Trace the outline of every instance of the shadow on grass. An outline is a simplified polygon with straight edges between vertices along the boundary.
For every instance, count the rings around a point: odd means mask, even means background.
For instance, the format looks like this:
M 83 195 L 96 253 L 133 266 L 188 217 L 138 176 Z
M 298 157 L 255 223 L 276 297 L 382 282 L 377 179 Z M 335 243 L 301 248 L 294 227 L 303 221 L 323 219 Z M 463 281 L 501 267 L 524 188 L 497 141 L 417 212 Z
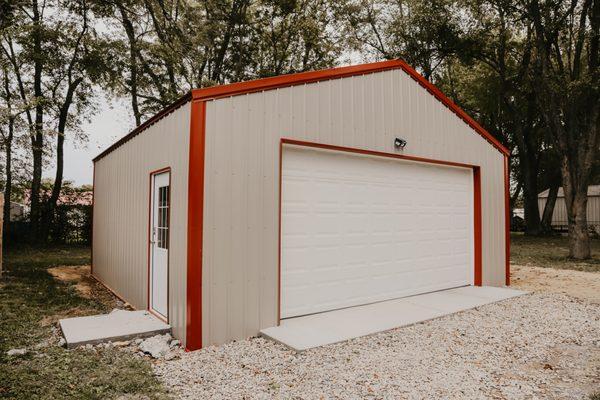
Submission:
M 90 251 L 85 247 L 67 247 L 39 248 L 23 247 L 18 249 L 10 249 L 5 252 L 4 272 L 0 284 L 0 314 L 2 318 L 0 325 L 0 398 L 33 399 L 68 399 L 77 398 L 96 399 L 113 398 L 122 394 L 140 394 L 155 398 L 166 398 L 164 389 L 153 376 L 149 362 L 125 351 L 112 348 L 103 348 L 67 350 L 57 345 L 59 337 L 55 322 L 61 317 L 96 314 L 110 311 L 113 304 L 81 297 L 71 284 L 58 282 L 47 272 L 48 268 L 63 265 L 89 265 Z M 29 351 L 23 356 L 7 356 L 7 350 L 24 347 Z

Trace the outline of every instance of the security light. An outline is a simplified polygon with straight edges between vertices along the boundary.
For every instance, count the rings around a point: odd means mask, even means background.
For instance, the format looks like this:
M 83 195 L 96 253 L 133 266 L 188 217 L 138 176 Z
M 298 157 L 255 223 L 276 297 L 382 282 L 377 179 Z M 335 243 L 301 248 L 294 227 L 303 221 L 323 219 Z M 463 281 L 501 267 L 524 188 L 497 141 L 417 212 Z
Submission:
M 403 150 L 407 143 L 407 141 L 403 139 L 399 138 L 395 138 L 394 143 L 395 148 L 402 150 Z

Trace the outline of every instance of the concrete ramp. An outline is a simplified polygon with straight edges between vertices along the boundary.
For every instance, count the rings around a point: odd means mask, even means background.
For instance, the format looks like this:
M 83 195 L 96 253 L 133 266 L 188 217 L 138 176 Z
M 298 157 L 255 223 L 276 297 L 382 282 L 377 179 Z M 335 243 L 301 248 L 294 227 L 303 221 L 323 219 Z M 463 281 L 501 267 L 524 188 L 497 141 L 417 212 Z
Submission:
M 261 330 L 261 335 L 281 343 L 297 351 L 301 351 L 316 347 L 339 342 L 420 322 L 525 294 L 526 292 L 505 288 L 467 286 L 371 304 L 282 320 L 279 326 L 269 328 Z
M 108 314 L 92 316 L 69 318 L 59 320 L 59 324 L 65 339 L 67 348 L 72 348 L 83 345 L 90 344 L 95 344 L 104 342 L 128 340 L 135 338 L 143 338 L 171 332 L 171 327 L 147 311 L 136 311 L 116 310 Z

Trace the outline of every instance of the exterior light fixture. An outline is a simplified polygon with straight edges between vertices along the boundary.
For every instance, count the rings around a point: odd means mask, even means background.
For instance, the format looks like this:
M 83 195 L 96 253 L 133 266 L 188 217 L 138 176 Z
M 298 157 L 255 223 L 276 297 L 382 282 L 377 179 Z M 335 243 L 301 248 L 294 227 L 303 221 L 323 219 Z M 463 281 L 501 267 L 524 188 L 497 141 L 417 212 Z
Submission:
M 403 150 L 407 143 L 407 141 L 403 139 L 399 138 L 395 138 L 394 142 L 394 146 L 396 149 Z

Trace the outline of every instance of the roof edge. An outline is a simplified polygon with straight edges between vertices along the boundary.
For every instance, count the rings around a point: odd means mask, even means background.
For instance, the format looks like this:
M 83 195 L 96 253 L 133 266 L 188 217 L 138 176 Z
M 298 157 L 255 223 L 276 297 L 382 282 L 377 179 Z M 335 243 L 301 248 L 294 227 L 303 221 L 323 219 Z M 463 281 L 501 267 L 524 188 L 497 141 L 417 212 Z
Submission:
M 505 156 L 510 156 L 510 151 L 497 139 L 492 135 L 476 121 L 450 99 L 438 88 L 426 79 L 403 60 L 396 60 L 400 63 L 401 68 L 442 103 L 452 111 L 468 125 L 488 141 L 488 142 Z
M 204 101 L 267 90 L 304 84 L 333 79 L 378 72 L 395 69 L 401 69 L 415 80 L 439 101 L 452 111 L 461 119 L 494 147 L 504 155 L 509 157 L 510 153 L 506 147 L 450 99 L 439 89 L 420 74 L 407 63 L 400 59 L 390 60 L 365 64 L 333 68 L 324 70 L 312 71 L 266 78 L 255 80 L 192 90 L 192 98 L 196 101 Z
M 192 96 L 194 100 L 209 100 L 267 90 L 304 84 L 352 76 L 378 72 L 401 68 L 401 60 L 389 60 L 365 64 L 346 66 L 314 71 L 310 71 L 277 76 L 248 81 L 235 83 L 192 90 Z
M 187 92 L 187 93 L 163 109 L 127 134 L 104 150 L 92 160 L 94 163 L 101 159 L 136 136 L 149 127 L 174 111 L 192 99 L 192 92 Z
M 510 156 L 509 150 L 463 110 L 451 100 L 439 89 L 404 61 L 399 59 L 320 70 L 278 76 L 192 90 L 165 108 L 110 146 L 93 159 L 93 163 L 104 157 L 188 101 L 204 101 L 274 89 L 334 79 L 379 72 L 396 69 L 401 69 L 411 77 L 439 101 L 449 109 L 505 156 Z

